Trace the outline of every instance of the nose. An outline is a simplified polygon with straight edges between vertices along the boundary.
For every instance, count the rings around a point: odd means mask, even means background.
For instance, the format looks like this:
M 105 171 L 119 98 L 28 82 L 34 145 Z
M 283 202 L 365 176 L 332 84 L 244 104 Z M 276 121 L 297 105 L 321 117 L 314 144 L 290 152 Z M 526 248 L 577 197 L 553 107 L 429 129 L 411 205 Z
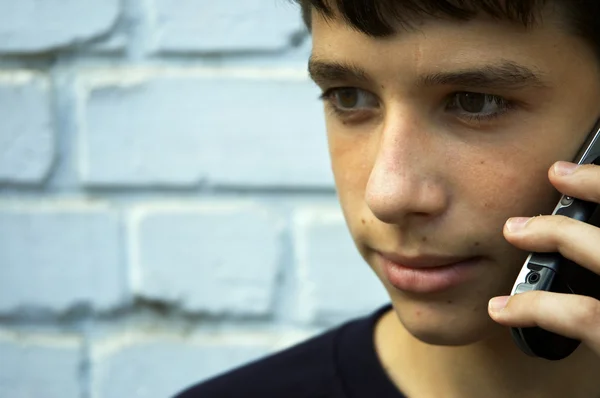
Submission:
M 391 224 L 402 224 L 412 219 L 428 219 L 438 216 L 444 212 L 448 206 L 450 197 L 444 176 L 448 166 L 444 161 L 444 146 L 441 138 L 426 130 L 418 123 L 404 116 L 388 117 L 381 129 L 377 154 L 366 186 L 365 201 L 374 215 L 383 222 Z

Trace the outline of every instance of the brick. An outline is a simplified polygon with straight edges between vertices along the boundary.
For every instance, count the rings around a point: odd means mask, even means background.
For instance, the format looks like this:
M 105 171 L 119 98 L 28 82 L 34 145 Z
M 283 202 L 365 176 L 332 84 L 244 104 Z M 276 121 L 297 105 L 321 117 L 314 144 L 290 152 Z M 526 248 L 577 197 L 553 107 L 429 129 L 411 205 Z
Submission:
M 265 355 L 270 349 L 269 344 L 263 339 L 254 338 L 247 341 L 240 341 L 239 337 L 230 337 L 180 338 L 176 336 L 150 336 L 145 334 L 120 337 L 118 341 L 113 340 L 95 345 L 93 349 L 93 393 L 95 398 L 128 397 L 169 397 L 196 383 Z
M 163 205 L 136 209 L 129 222 L 133 233 L 132 241 L 135 246 L 132 261 L 135 274 L 139 275 L 137 294 L 154 299 L 177 302 L 185 311 L 215 313 L 252 314 L 265 314 L 270 310 L 279 257 L 278 251 L 279 237 L 282 224 L 259 208 L 253 206 L 235 205 L 175 205 L 171 207 Z
M 42 397 L 47 398 L 79 398 L 81 394 L 81 387 L 79 383 L 79 368 L 81 360 L 81 345 L 79 339 L 72 337 L 38 338 L 0 331 L 0 396 L 14 398 Z
M 43 205 L 0 204 L 0 280 L 0 312 L 15 312 L 22 307 L 40 308 L 58 312 L 83 304 L 99 309 L 113 308 L 123 301 L 126 294 L 125 272 L 120 267 L 120 229 L 118 216 L 109 209 L 91 207 L 81 204 L 67 202 Z
M 179 0 L 175 8 L 171 0 L 155 0 L 155 9 L 157 25 L 155 30 L 159 32 L 156 37 L 156 50 L 162 52 L 216 52 L 239 51 L 274 51 L 284 49 L 290 44 L 291 36 L 303 28 L 299 8 L 285 1 L 246 0 L 222 0 L 217 2 L 210 0 Z
M 127 36 L 123 33 L 117 33 L 107 38 L 102 40 L 86 46 L 86 50 L 92 53 L 107 54 L 117 53 L 121 52 L 127 48 L 128 41 Z
M 303 186 L 333 188 L 333 179 L 330 170 L 321 104 L 316 99 L 318 91 L 302 74 L 300 78 L 295 74 L 278 77 L 275 72 L 262 71 L 255 75 L 229 76 L 206 70 L 176 71 L 125 72 L 119 81 L 110 71 L 109 80 L 95 79 L 92 74 L 80 83 L 87 99 L 83 106 L 81 133 L 82 152 L 79 163 L 81 179 L 90 186 L 116 186 L 123 185 L 146 186 L 193 186 L 201 182 L 222 186 L 276 187 Z
M 336 208 L 303 209 L 296 213 L 294 223 L 294 238 L 296 247 L 298 274 L 300 289 L 300 315 L 306 320 L 333 323 L 370 312 L 389 301 L 386 291 L 369 266 L 360 255 L 352 240 L 341 212 Z
M 0 52 L 11 53 L 26 53 L 46 51 L 94 38 L 109 32 L 119 17 L 120 0 L 90 0 L 86 1 L 74 0 L 21 0 L 17 1 L 5 0 L 0 0 Z
M 49 172 L 52 163 L 54 148 L 53 127 L 51 121 L 49 83 L 46 77 L 36 73 L 14 71 L 0 72 L 0 106 L 3 111 L 0 121 L 0 183 L 5 182 L 24 184 L 32 184 L 41 182 Z

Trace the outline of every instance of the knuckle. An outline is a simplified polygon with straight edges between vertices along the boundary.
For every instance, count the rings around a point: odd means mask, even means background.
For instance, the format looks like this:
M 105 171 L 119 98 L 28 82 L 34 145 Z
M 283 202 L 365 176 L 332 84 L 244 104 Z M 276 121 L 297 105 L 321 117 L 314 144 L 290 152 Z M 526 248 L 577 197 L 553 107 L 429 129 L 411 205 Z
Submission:
M 572 243 L 570 240 L 566 240 L 564 238 L 569 235 L 566 231 L 574 226 L 575 221 L 569 217 L 563 216 L 555 216 L 555 225 L 548 232 L 552 238 L 552 243 L 558 247 L 559 251 L 567 248 Z
M 589 164 L 581 167 L 581 173 L 579 177 L 578 185 L 583 188 L 588 192 L 586 199 L 597 203 L 600 202 L 600 191 L 598 188 L 598 182 L 600 179 L 600 166 L 596 165 Z
M 561 229 L 570 227 L 573 223 L 573 219 L 570 218 L 565 216 L 559 215 L 555 217 L 556 223 L 556 227 Z
M 577 307 L 577 309 L 574 313 L 574 322 L 582 327 L 583 329 L 594 330 L 600 325 L 600 301 L 594 299 L 590 297 L 584 297 L 582 296 Z
M 600 189 L 596 187 L 595 188 L 591 193 L 589 201 L 596 203 L 600 203 Z
M 544 296 L 543 292 L 539 291 L 534 291 L 525 293 L 530 295 L 529 299 L 526 305 L 524 306 L 527 308 L 535 314 L 539 314 L 542 308 Z

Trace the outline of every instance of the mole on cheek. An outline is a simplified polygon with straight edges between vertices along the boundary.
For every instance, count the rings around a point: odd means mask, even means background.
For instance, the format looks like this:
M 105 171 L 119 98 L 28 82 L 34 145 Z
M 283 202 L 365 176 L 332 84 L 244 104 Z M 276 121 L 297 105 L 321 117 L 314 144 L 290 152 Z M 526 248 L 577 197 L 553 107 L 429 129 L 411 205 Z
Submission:
M 428 239 L 425 235 L 423 238 L 422 236 L 422 241 L 425 242 L 427 242 Z
M 365 219 L 361 219 L 362 224 L 365 225 L 366 223 Z

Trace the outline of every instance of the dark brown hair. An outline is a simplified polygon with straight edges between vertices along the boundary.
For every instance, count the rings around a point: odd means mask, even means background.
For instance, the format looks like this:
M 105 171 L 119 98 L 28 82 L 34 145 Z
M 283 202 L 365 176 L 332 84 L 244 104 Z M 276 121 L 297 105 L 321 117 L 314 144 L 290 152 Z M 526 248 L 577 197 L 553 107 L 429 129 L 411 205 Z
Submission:
M 466 21 L 483 14 L 499 19 L 508 20 L 528 26 L 535 22 L 544 6 L 550 3 L 557 5 L 564 17 L 567 29 L 572 33 L 582 38 L 592 46 L 596 53 L 600 58 L 600 0 L 291 0 L 300 4 L 304 21 L 309 30 L 311 29 L 311 11 L 314 9 L 326 18 L 332 18 L 334 6 L 348 24 L 367 35 L 374 37 L 383 37 L 393 35 L 396 24 L 404 28 L 411 28 L 415 19 L 431 17 L 436 18 L 447 18 Z

